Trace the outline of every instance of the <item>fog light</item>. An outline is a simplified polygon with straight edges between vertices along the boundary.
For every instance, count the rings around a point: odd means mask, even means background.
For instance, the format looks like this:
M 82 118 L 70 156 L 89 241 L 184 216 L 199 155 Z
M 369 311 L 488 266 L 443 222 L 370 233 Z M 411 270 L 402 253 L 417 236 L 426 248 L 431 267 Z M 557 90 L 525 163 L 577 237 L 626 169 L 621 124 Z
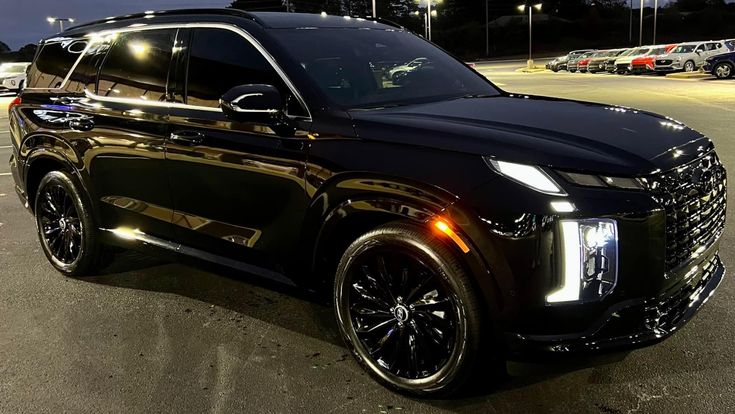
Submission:
M 618 244 L 616 221 L 607 219 L 586 219 L 584 220 L 562 220 L 559 227 L 561 246 L 559 258 L 561 266 L 557 266 L 561 274 L 561 286 L 546 297 L 548 303 L 600 300 L 614 289 L 617 279 Z

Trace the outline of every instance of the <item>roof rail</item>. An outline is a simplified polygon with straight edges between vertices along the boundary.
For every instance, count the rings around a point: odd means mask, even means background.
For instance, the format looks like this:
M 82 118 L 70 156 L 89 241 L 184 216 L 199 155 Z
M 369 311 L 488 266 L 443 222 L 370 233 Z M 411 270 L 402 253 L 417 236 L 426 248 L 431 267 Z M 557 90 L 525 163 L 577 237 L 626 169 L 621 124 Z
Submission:
M 252 14 L 240 9 L 228 8 L 195 8 L 193 9 L 181 9 L 154 11 L 149 11 L 107 18 L 81 24 L 70 27 L 64 31 L 69 31 L 105 23 L 111 20 L 120 21 L 138 19 L 151 15 L 170 16 L 200 14 L 217 14 L 243 17 L 262 24 L 260 20 Z

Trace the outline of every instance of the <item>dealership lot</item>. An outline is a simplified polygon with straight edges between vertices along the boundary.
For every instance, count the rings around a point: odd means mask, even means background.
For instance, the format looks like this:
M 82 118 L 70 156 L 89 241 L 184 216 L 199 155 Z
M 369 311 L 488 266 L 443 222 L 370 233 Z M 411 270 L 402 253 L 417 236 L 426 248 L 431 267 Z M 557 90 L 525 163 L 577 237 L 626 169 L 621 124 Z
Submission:
M 671 339 L 652 348 L 590 360 L 577 360 L 543 364 L 510 364 L 512 375 L 500 388 L 466 398 L 447 401 L 416 401 L 390 393 L 365 376 L 340 343 L 331 308 L 292 292 L 274 290 L 243 275 L 214 272 L 127 253 L 103 275 L 87 279 L 66 279 L 51 269 L 37 243 L 33 221 L 16 199 L 6 160 L 10 153 L 5 106 L 0 104 L 0 362 L 0 412 L 205 412 L 406 412 L 419 413 L 442 412 L 735 412 L 735 357 L 731 345 L 735 339 L 735 284 L 728 278 L 695 319 Z M 515 72 L 520 62 L 477 64 L 477 69 L 508 91 L 611 103 L 662 113 L 684 122 L 713 139 L 727 168 L 735 172 L 735 147 L 732 128 L 735 117 L 735 81 L 689 80 L 597 74 L 542 73 L 526 74 Z M 734 231 L 730 218 L 722 243 L 723 262 L 731 269 L 735 264 Z

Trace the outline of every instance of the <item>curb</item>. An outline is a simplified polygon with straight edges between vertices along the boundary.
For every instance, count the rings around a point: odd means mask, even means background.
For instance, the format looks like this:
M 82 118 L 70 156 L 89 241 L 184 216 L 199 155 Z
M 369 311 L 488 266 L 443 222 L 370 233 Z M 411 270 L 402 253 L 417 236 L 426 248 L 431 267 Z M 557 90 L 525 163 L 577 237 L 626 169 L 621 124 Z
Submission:
M 712 76 L 710 74 L 702 72 L 682 72 L 678 73 L 674 73 L 668 74 L 667 73 L 666 78 L 679 79 L 699 79 L 708 78 Z
M 549 71 L 549 70 L 543 67 L 539 67 L 531 68 L 523 67 L 515 70 L 515 72 L 530 73 L 534 73 L 545 72 Z

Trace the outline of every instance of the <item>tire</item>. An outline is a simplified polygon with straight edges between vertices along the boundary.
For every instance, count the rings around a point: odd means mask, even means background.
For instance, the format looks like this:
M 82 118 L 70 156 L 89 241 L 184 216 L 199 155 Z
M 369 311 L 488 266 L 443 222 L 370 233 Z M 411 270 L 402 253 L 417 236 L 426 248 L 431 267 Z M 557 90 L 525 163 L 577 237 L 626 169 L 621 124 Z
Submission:
M 691 60 L 687 60 L 683 66 L 685 72 L 694 72 L 696 69 L 696 64 Z
M 723 63 L 719 63 L 713 67 L 712 72 L 718 79 L 727 79 L 732 78 L 735 70 L 732 65 L 726 62 L 721 62 Z
M 50 263 L 60 272 L 68 276 L 82 276 L 95 273 L 108 264 L 112 257 L 112 250 L 99 241 L 99 231 L 92 214 L 92 209 L 88 197 L 80 191 L 81 186 L 73 175 L 63 171 L 52 171 L 42 178 L 37 190 L 34 209 L 39 239 L 43 250 Z
M 376 229 L 360 237 L 347 248 L 339 264 L 334 283 L 334 299 L 337 321 L 345 343 L 362 367 L 379 382 L 396 391 L 419 396 L 449 395 L 462 388 L 479 364 L 482 335 L 487 333 L 481 306 L 470 279 L 456 253 L 439 239 L 423 229 L 405 224 L 389 224 Z M 441 309 L 441 317 L 436 314 Z

